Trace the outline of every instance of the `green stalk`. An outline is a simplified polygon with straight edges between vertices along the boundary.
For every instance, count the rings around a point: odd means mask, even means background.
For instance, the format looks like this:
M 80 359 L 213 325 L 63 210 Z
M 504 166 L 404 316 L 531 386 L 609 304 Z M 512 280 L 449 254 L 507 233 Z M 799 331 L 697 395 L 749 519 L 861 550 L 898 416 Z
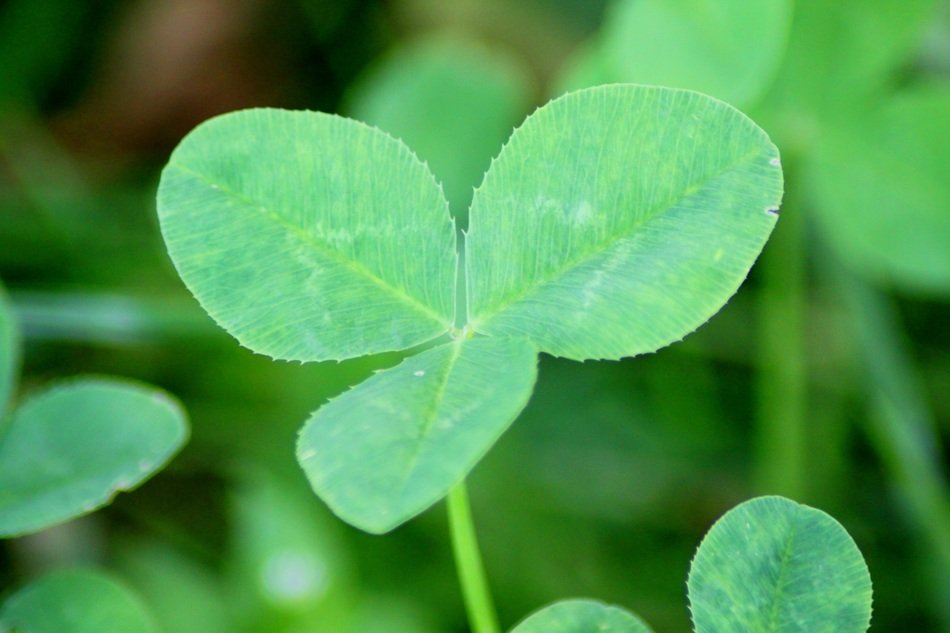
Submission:
M 764 253 L 761 264 L 762 280 L 759 303 L 759 320 L 757 442 L 755 458 L 756 484 L 760 493 L 779 494 L 798 500 L 805 500 L 807 439 L 806 414 L 807 386 L 805 345 L 803 338 L 803 326 L 806 309 L 805 236 L 801 205 L 789 203 L 786 208 Z
M 447 506 L 452 546 L 464 601 L 472 633 L 499 633 L 499 627 L 477 542 L 476 534 L 466 487 L 463 481 L 450 492 L 447 498 Z

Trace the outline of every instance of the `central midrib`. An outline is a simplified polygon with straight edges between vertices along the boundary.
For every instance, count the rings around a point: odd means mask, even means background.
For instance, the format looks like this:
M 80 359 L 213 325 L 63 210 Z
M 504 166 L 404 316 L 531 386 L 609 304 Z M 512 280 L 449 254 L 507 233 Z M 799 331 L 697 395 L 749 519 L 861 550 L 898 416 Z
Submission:
M 570 260 L 523 290 L 509 297 L 502 299 L 487 310 L 472 318 L 470 322 L 471 327 L 476 330 L 510 306 L 519 302 L 566 273 L 605 251 L 626 238 L 650 222 L 662 216 L 665 211 L 691 197 L 723 175 L 759 153 L 762 148 L 754 148 L 739 159 L 723 167 L 707 178 L 690 186 L 681 194 L 654 206 L 638 220 L 625 227 L 615 234 L 610 235 L 578 256 Z
M 280 213 L 248 196 L 223 185 L 208 175 L 174 161 L 168 165 L 193 176 L 212 188 L 236 199 L 246 207 L 260 209 L 262 216 L 281 226 L 307 246 L 311 247 L 326 258 L 343 266 L 355 274 L 364 277 L 388 293 L 395 296 L 415 310 L 449 329 L 452 323 L 429 306 L 400 288 L 392 285 L 365 267 L 358 261 L 349 258 L 282 217 Z
M 444 372 L 440 379 L 437 389 L 423 417 L 423 422 L 417 434 L 406 466 L 403 471 L 398 488 L 399 492 L 403 491 L 417 464 L 425 441 L 437 418 L 451 375 L 460 356 L 464 340 L 459 340 L 450 344 L 453 348 L 445 366 Z
M 798 525 L 792 524 L 786 545 L 783 550 L 780 562 L 778 578 L 776 580 L 775 588 L 773 592 L 772 602 L 769 614 L 768 627 L 768 633 L 775 633 L 780 630 L 777 627 L 777 621 L 779 613 L 780 600 L 784 592 L 784 581 L 787 574 L 789 561 Z

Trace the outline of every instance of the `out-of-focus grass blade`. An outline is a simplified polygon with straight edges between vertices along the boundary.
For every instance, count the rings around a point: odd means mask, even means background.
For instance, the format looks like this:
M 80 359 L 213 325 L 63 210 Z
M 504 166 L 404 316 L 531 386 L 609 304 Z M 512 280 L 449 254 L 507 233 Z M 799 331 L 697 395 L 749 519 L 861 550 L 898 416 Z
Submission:
M 916 368 L 904 341 L 904 334 L 892 307 L 884 295 L 836 263 L 831 271 L 834 288 L 841 297 L 849 314 L 859 364 L 866 378 L 869 437 L 902 499 L 906 513 L 922 537 L 924 563 L 929 569 L 935 604 L 945 623 L 950 622 L 950 493 L 941 459 L 942 451 L 936 424 L 925 398 Z
M 16 387 L 20 361 L 21 345 L 19 327 L 11 309 L 10 303 L 2 284 L 0 284 L 0 434 L 3 430 L 3 419 Z

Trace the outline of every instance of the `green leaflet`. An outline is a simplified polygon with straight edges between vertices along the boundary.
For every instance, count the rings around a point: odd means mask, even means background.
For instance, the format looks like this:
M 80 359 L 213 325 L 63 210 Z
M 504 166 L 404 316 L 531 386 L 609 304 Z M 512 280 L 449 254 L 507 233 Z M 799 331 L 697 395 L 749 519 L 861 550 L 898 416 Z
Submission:
M 471 338 L 442 345 L 406 359 L 402 364 L 377 374 L 319 409 L 304 427 L 298 443 L 297 456 L 314 489 L 336 514 L 351 524 L 374 534 L 389 531 L 441 499 L 462 479 L 506 429 L 528 401 L 536 378 L 536 350 L 529 342 L 518 339 Z
M 354 121 L 321 113 L 257 109 L 222 115 L 199 126 L 180 143 L 163 172 L 157 205 L 167 248 L 184 281 L 213 318 L 248 348 L 276 358 L 307 361 L 350 358 L 377 352 L 405 349 L 442 335 L 452 326 L 456 267 L 455 234 L 445 200 L 429 172 L 402 143 L 379 131 Z
M 19 368 L 20 346 L 20 337 L 17 325 L 4 289 L 0 285 L 0 435 L 4 429 L 2 423 L 16 385 L 16 379 Z
M 531 615 L 513 629 L 511 633 L 651 633 L 651 629 L 636 616 L 620 608 L 588 600 L 568 600 L 553 604 Z
M 863 558 L 854 542 L 840 524 L 825 513 L 780 497 L 762 497 L 744 503 L 731 510 L 714 525 L 700 545 L 689 574 L 688 589 L 692 615 L 697 633 L 864 633 L 869 626 L 871 611 L 871 580 Z
M 15 412 L 0 440 L 0 536 L 7 537 L 34 532 L 94 510 L 108 503 L 117 492 L 134 488 L 161 468 L 182 445 L 188 432 L 183 411 L 166 393 L 131 382 L 83 378 L 46 391 L 26 401 Z
M 791 19 L 791 2 L 784 0 L 620 0 L 608 12 L 603 30 L 580 54 L 560 83 L 567 88 L 588 87 L 599 83 L 632 82 L 698 90 L 737 105 L 746 106 L 755 103 L 772 81 L 784 53 Z
M 741 113 L 720 101 L 689 91 L 629 85 L 612 85 L 569 93 L 538 110 L 516 131 L 493 164 L 474 197 L 466 239 L 470 326 L 478 332 L 495 336 L 525 336 L 547 353 L 574 359 L 619 358 L 653 351 L 683 337 L 711 317 L 739 287 L 774 226 L 783 188 L 778 152 L 765 133 Z
M 528 89 L 527 77 L 516 61 L 461 37 L 443 36 L 424 40 L 396 49 L 360 79 L 349 95 L 349 112 L 353 117 L 377 126 L 403 140 L 425 161 L 442 184 L 454 215 L 460 218 L 465 216 L 475 187 L 481 180 L 492 156 L 496 155 L 513 128 L 525 113 Z
M 899 94 L 869 115 L 838 126 L 828 126 L 806 162 L 806 181 L 811 190 L 814 209 L 827 237 L 838 251 L 856 268 L 878 279 L 910 289 L 945 295 L 950 293 L 950 154 L 946 149 L 950 136 L 950 86 L 916 87 Z
M 159 633 L 157 625 L 137 596 L 104 574 L 95 571 L 78 569 L 52 573 L 28 585 L 9 598 L 0 611 L 0 630 L 10 626 L 17 633 Z

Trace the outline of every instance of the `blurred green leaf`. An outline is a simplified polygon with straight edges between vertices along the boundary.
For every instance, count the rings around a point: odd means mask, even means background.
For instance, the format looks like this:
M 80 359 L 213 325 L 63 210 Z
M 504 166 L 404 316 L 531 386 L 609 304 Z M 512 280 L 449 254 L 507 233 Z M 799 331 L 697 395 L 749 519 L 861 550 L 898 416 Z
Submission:
M 612 81 L 643 83 L 698 90 L 737 105 L 751 105 L 771 83 L 785 50 L 791 15 L 791 3 L 786 0 L 627 0 L 617 3 L 607 18 L 603 35 L 605 62 L 612 71 Z
M 930 0 L 796 0 L 788 51 L 767 101 L 770 107 L 784 109 L 785 123 L 794 126 L 789 132 L 789 142 L 806 144 L 810 138 L 807 118 L 817 116 L 849 117 L 852 108 L 880 90 L 908 60 L 920 38 L 929 19 L 934 14 L 935 2 Z
M 159 628 L 137 596 L 108 576 L 96 571 L 77 569 L 52 573 L 28 585 L 11 596 L 0 610 L 0 626 L 12 627 L 16 633 L 158 633 Z
M 133 489 L 160 469 L 183 444 L 188 434 L 184 412 L 167 394 L 151 387 L 123 381 L 85 378 L 49 389 L 23 403 L 15 412 L 0 441 L 0 536 L 13 536 L 34 532 L 94 510 L 109 503 L 117 492 Z
M 739 287 L 774 226 L 783 188 L 778 152 L 764 132 L 731 106 L 694 92 L 632 85 L 612 85 L 570 93 L 541 108 L 518 129 L 492 166 L 474 199 L 466 242 L 470 324 L 474 330 L 491 335 L 529 337 L 548 353 L 573 359 L 618 358 L 653 351 L 685 336 L 711 317 Z
M 529 342 L 519 339 L 472 338 L 443 345 L 406 359 L 401 365 L 379 373 L 316 411 L 301 433 L 297 455 L 316 493 L 344 520 L 370 533 L 388 532 L 445 496 L 471 469 L 515 419 L 529 399 L 536 377 L 536 351 Z
M 444 334 L 452 325 L 456 267 L 455 234 L 445 201 L 429 172 L 402 143 L 367 125 L 321 113 L 258 109 L 227 114 L 201 124 L 181 142 L 164 170 L 158 196 L 159 215 L 166 244 L 182 278 L 212 317 L 249 349 L 277 358 L 304 361 L 342 359 L 377 352 L 404 349 Z
M 862 555 L 844 528 L 828 514 L 781 497 L 761 497 L 744 503 L 727 512 L 711 529 L 699 547 L 690 569 L 688 587 L 691 611 L 697 633 L 864 633 L 870 624 L 872 591 L 870 577 Z
M 454 215 L 459 218 L 464 217 L 470 203 L 473 189 L 481 180 L 493 156 L 497 154 L 514 126 L 522 117 L 528 101 L 528 77 L 514 58 L 460 37 L 443 36 L 411 43 L 395 49 L 373 67 L 350 89 L 348 110 L 351 116 L 377 126 L 406 142 L 429 166 L 442 184 Z
M 0 437 L 2 437 L 4 417 L 16 386 L 17 376 L 19 370 L 20 354 L 20 335 L 18 325 L 13 316 L 10 304 L 4 288 L 0 284 Z
M 140 540 L 128 543 L 120 549 L 119 564 L 129 582 L 147 602 L 162 631 L 169 633 L 232 633 L 235 629 L 235 624 L 231 616 L 234 610 L 225 600 L 217 577 L 209 569 L 175 549 L 152 540 Z
M 934 85 L 909 89 L 899 94 L 866 116 L 855 116 L 849 125 L 828 126 L 806 162 L 806 178 L 812 194 L 812 205 L 827 237 L 836 249 L 850 264 L 873 277 L 904 288 L 947 296 L 950 292 L 950 154 L 950 87 Z
M 639 618 L 621 608 L 605 605 L 598 602 L 586 600 L 568 600 L 551 605 L 533 614 L 513 629 L 511 633 L 594 633 L 651 633 L 651 629 Z

